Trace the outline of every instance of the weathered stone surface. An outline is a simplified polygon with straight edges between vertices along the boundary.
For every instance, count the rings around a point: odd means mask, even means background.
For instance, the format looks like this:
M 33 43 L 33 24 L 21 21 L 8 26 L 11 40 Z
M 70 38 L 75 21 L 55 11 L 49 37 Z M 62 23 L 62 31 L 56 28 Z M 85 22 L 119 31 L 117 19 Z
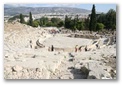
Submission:
M 12 69 L 13 72 L 20 72 L 23 68 L 21 66 L 15 65 L 17 66 L 13 66 Z
M 102 37 L 104 38 L 99 38 L 99 34 L 94 33 L 90 33 L 86 31 L 82 31 L 80 35 L 79 32 L 80 34 L 79 30 L 74 36 L 74 32 L 70 37 L 72 38 L 66 37 L 71 34 L 73 32 L 69 32 L 70 34 L 55 34 L 55 36 L 49 33 L 49 29 L 55 29 L 52 27 L 44 28 L 35 28 L 17 23 L 10 24 L 12 23 L 10 23 L 5 25 L 4 42 L 4 54 L 5 52 L 4 61 L 4 78 L 7 79 L 82 79 L 86 78 L 93 79 L 115 79 L 116 75 L 116 43 L 113 43 L 113 39 L 112 39 L 108 36 L 106 39 L 103 35 Z M 90 71 L 85 76 L 85 72 L 81 72 L 81 67 L 82 67 L 84 66 Z M 36 43 L 39 39 L 39 43 L 44 45 L 46 47 L 40 48 L 38 47 Z M 52 45 L 54 45 L 55 51 L 51 52 L 47 49 Z M 77 44 L 79 48 L 81 45 L 81 52 L 77 47 L 78 52 L 74 52 L 75 49 L 74 49 Z M 79 38 L 75 38 L 77 37 L 83 37 L 88 39 Z M 85 49 L 86 45 L 88 47 L 86 52 Z M 69 54 L 73 54 L 73 57 L 69 56 Z M 30 40 L 32 41 L 30 44 Z M 72 60 L 71 62 L 68 60 Z

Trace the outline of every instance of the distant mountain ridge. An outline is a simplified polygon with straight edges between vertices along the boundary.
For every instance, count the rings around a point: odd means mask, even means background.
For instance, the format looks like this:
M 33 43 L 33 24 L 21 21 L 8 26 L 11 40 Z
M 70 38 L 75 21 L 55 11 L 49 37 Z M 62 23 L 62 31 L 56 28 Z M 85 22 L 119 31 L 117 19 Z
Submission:
M 25 14 L 29 14 L 29 12 L 32 12 L 32 14 L 36 14 L 47 13 L 62 13 L 60 14 L 65 13 L 72 14 L 70 13 L 74 14 L 79 13 L 83 13 L 88 14 L 92 12 L 89 10 L 77 8 L 67 7 L 33 7 L 35 8 L 31 7 L 14 7 L 4 6 L 4 16 L 12 16 L 20 14 L 20 13 Z

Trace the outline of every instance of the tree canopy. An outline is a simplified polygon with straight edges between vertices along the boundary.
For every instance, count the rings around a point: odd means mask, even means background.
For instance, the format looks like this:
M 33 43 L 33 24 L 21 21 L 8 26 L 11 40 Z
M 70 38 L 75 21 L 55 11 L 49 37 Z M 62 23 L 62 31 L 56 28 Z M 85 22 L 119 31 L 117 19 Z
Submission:
M 61 27 L 63 26 L 64 27 L 67 29 L 74 30 L 72 31 L 79 30 L 79 31 L 82 30 L 99 31 L 103 29 L 111 30 L 115 30 L 116 28 L 116 11 L 112 9 L 111 9 L 106 13 L 104 13 L 96 14 L 95 5 L 93 5 L 92 10 L 90 16 L 86 17 L 88 18 L 82 19 L 84 18 L 79 18 L 79 15 L 73 16 L 75 17 L 70 17 L 67 15 L 66 15 L 64 20 L 59 18 L 52 18 L 42 17 L 38 19 L 33 20 L 31 11 L 29 14 L 29 18 L 28 22 L 25 22 L 24 17 L 26 17 L 25 15 L 21 14 L 19 16 L 15 16 L 9 19 L 10 20 L 16 20 L 18 18 L 20 19 L 20 23 L 22 23 L 26 24 L 26 23 L 31 26 L 36 27 L 40 26 L 45 27 L 47 26 L 48 28 L 48 26 Z

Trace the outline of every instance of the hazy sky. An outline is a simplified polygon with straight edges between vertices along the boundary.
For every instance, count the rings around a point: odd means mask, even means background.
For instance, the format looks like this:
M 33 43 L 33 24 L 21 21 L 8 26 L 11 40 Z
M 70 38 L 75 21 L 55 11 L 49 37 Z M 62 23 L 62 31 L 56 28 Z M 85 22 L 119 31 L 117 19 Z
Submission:
M 91 10 L 92 9 L 92 5 L 94 4 L 4 4 L 7 5 L 15 7 L 23 6 L 30 7 L 70 7 L 81 8 Z M 116 4 L 95 4 L 96 8 L 96 11 L 101 12 L 106 12 L 110 9 L 112 9 L 116 10 Z

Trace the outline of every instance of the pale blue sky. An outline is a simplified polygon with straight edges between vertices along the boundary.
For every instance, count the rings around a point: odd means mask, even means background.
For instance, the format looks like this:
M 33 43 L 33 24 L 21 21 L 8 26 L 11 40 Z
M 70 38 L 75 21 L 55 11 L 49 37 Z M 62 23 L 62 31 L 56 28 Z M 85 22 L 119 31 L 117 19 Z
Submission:
M 110 9 L 112 9 L 116 10 L 116 4 L 95 4 L 96 10 L 97 11 L 102 12 L 106 12 Z M 79 8 L 83 8 L 91 10 L 92 9 L 92 5 L 94 4 L 83 4 L 78 7 Z
M 32 7 L 70 7 L 81 8 L 91 10 L 92 9 L 92 5 L 94 4 L 4 4 L 7 5 L 17 7 L 21 6 Z M 96 11 L 101 12 L 105 12 L 106 13 L 109 9 L 113 9 L 116 10 L 116 4 L 95 4 L 96 8 Z

